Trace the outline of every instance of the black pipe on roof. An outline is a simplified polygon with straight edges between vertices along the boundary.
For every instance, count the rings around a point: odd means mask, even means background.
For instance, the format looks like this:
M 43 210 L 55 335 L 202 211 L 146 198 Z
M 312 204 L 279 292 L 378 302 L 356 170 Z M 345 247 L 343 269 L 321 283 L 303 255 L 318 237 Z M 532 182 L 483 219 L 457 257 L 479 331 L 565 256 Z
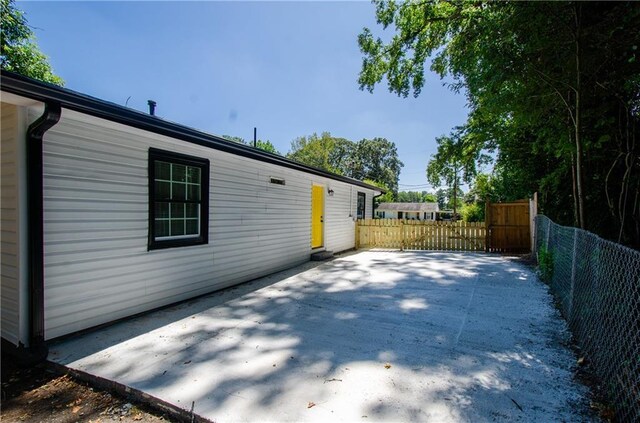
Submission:
M 11 72 L 0 70 L 1 90 L 46 103 L 52 101 L 57 102 L 63 108 L 166 136 L 217 150 L 316 175 L 381 192 L 387 192 L 381 188 L 350 178 L 296 162 L 279 155 L 234 142 L 175 123 L 160 118 L 77 92 L 51 84 L 39 81 Z
M 155 110 L 157 103 L 153 100 L 148 100 L 149 112 L 149 113 L 151 116 L 155 116 Z

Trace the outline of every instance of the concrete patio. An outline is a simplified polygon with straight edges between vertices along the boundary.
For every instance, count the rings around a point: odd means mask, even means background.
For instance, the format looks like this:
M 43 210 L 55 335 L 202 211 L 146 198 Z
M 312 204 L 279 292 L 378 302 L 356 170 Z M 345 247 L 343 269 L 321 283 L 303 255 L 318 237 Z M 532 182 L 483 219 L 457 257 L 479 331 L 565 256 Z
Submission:
M 530 269 L 501 256 L 467 253 L 406 252 L 371 251 L 348 255 L 320 264 L 312 263 L 53 344 L 49 359 L 65 366 L 122 383 L 188 410 L 194 402 L 194 413 L 216 421 L 431 421 L 435 422 L 526 421 L 590 421 L 585 387 L 573 380 L 576 359 L 566 345 L 569 336 L 547 290 Z

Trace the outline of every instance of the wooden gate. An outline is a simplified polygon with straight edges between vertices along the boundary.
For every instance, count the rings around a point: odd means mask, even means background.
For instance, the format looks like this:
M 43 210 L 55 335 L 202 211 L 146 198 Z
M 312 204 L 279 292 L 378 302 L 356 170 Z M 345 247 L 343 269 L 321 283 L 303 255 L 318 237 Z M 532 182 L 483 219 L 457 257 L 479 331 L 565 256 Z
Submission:
M 518 201 L 503 203 L 491 203 L 487 202 L 486 207 L 485 220 L 487 224 L 487 251 L 492 252 L 525 253 L 531 251 L 531 207 L 530 200 L 518 200 Z
M 408 250 L 484 251 L 502 253 L 526 253 L 532 251 L 533 216 L 537 215 L 537 197 L 535 193 L 533 200 L 522 200 L 506 203 L 486 203 L 486 211 L 485 222 L 472 223 L 466 222 L 440 222 L 396 219 L 359 219 L 356 223 L 355 244 L 356 248 L 384 248 Z
M 486 232 L 484 223 L 450 222 L 440 222 L 396 219 L 359 219 L 356 224 L 356 248 L 385 248 L 407 250 L 439 250 L 462 251 L 485 251 Z

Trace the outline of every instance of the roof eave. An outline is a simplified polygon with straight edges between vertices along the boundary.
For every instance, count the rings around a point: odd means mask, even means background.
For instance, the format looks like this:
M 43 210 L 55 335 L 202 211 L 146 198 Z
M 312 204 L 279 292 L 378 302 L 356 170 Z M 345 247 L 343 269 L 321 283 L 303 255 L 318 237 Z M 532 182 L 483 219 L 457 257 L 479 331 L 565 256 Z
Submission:
M 383 193 L 387 190 L 357 180 L 299 163 L 281 156 L 238 143 L 179 124 L 172 122 L 132 109 L 51 84 L 36 80 L 11 72 L 0 70 L 0 84 L 3 91 L 45 103 L 53 101 L 59 104 L 63 108 L 177 139 L 187 142 L 272 164 L 320 176 L 358 186 Z

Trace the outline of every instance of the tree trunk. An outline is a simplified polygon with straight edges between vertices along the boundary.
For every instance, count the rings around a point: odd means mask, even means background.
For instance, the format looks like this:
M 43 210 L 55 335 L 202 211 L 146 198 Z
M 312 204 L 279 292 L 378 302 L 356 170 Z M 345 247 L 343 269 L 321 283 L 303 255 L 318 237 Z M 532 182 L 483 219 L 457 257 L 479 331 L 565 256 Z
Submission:
M 575 161 L 573 153 L 571 155 L 571 163 L 572 183 L 572 187 L 574 207 L 574 225 L 579 227 L 578 201 L 577 197 L 576 176 L 576 170 Z
M 457 199 L 458 178 L 458 172 L 457 169 L 454 175 L 454 184 L 453 190 L 454 188 L 453 197 L 453 212 L 452 221 L 454 222 L 458 219 L 456 219 Z
M 575 38 L 575 55 L 576 77 L 575 116 L 575 123 L 576 163 L 576 182 L 578 205 L 578 224 L 580 228 L 585 229 L 586 225 L 584 214 L 584 202 L 582 161 L 583 155 L 583 148 L 581 134 L 581 46 L 580 39 L 581 17 L 581 6 L 580 2 L 574 2 L 575 24 L 576 31 Z

